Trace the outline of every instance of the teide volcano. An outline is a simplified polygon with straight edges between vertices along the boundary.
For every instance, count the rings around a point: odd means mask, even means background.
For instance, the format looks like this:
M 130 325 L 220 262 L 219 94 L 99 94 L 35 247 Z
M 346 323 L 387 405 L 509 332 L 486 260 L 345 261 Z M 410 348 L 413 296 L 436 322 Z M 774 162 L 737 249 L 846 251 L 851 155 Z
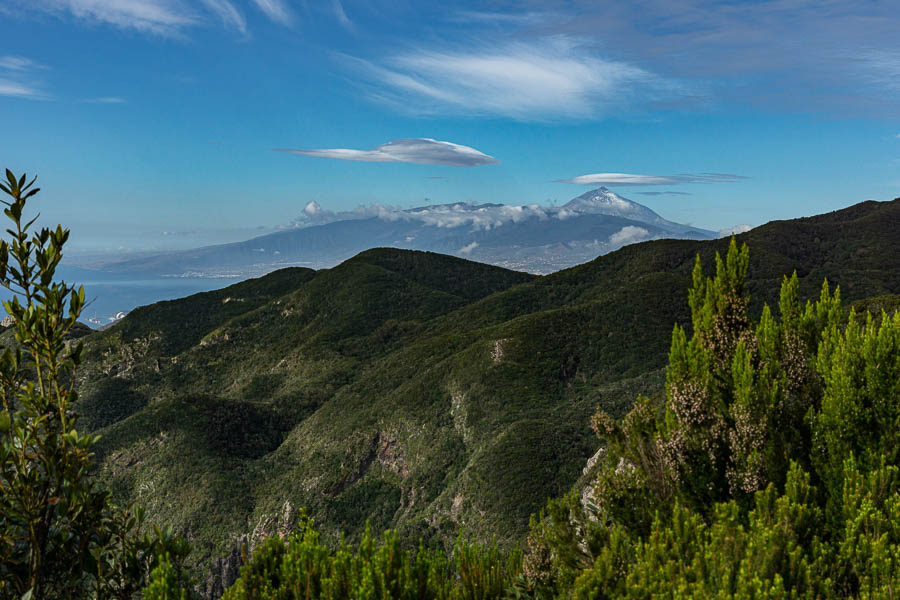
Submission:
M 338 213 L 325 210 L 311 201 L 293 228 L 241 242 L 121 261 L 105 265 L 104 271 L 160 276 L 258 275 L 286 266 L 331 267 L 369 248 L 388 247 L 439 252 L 508 268 L 536 273 L 548 273 L 579 264 L 633 242 L 664 238 L 714 239 L 717 233 L 668 221 L 650 209 L 602 187 L 581 195 L 560 207 L 460 203 L 426 206 L 403 210 L 381 206 L 361 207 L 354 211 Z

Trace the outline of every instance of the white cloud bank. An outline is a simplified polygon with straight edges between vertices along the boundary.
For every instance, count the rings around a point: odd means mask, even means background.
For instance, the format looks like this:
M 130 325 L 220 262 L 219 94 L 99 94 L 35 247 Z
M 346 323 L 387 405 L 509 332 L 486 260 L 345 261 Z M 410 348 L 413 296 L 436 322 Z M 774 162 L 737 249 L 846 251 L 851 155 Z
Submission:
M 332 222 L 374 219 L 408 224 L 412 227 L 433 227 L 445 229 L 467 229 L 469 233 L 488 232 L 507 225 L 528 222 L 538 224 L 542 227 L 550 224 L 555 220 L 563 220 L 584 215 L 605 215 L 628 218 L 635 213 L 629 206 L 641 206 L 608 192 L 603 192 L 617 198 L 621 204 L 610 203 L 606 205 L 572 202 L 564 206 L 517 205 L 460 203 L 426 206 L 409 209 L 404 209 L 381 205 L 360 206 L 351 211 L 334 212 L 323 208 L 315 201 L 308 202 L 299 217 L 292 222 L 289 228 L 301 228 L 328 224 Z M 620 225 L 604 238 L 594 240 L 592 247 L 613 250 L 629 244 L 669 236 L 649 224 L 656 213 L 649 212 L 650 221 L 631 218 L 634 224 Z M 455 252 L 461 256 L 471 256 L 481 250 L 479 244 L 469 238 Z M 416 233 L 407 233 L 406 242 L 414 241 Z M 398 231 L 415 232 L 412 228 L 399 228 Z
M 440 141 L 428 138 L 416 138 L 414 139 L 397 139 L 368 150 L 344 149 L 275 149 L 280 152 L 315 157 L 341 160 L 365 162 L 409 163 L 470 167 L 500 163 L 496 159 L 473 148 L 445 141 Z
M 293 227 L 303 227 L 345 220 L 376 218 L 389 221 L 419 222 L 425 225 L 446 228 L 468 226 L 474 230 L 490 230 L 508 223 L 517 223 L 533 218 L 543 219 L 554 218 L 566 218 L 568 212 L 555 207 L 545 207 L 535 204 L 520 206 L 493 204 L 478 205 L 461 203 L 438 205 L 409 209 L 402 209 L 378 204 L 358 207 L 352 211 L 335 212 L 324 209 L 315 201 L 311 201 L 305 207 L 300 217 L 293 222 Z

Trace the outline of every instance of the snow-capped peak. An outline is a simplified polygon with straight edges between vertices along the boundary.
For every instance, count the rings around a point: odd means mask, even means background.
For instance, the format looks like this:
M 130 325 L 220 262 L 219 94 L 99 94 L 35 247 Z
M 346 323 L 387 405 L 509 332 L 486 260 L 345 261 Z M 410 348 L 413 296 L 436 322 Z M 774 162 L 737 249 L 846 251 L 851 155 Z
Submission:
M 620 196 L 604 187 L 600 187 L 582 194 L 565 204 L 562 208 L 577 212 L 595 214 L 601 214 L 622 217 L 648 223 L 660 223 L 666 221 L 649 208 Z

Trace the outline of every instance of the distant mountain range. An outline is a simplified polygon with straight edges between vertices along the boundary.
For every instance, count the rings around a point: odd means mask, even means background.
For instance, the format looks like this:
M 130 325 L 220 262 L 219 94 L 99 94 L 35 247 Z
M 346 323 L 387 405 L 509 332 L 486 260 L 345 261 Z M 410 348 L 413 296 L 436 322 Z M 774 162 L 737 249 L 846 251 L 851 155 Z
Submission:
M 718 233 L 668 221 L 648 208 L 602 187 L 580 195 L 561 207 L 523 206 L 460 203 L 426 206 L 404 210 L 378 206 L 335 214 L 311 203 L 305 208 L 303 220 L 293 228 L 240 242 L 115 261 L 100 265 L 99 271 L 139 277 L 242 277 L 259 275 L 287 266 L 329 268 L 367 249 L 378 247 L 433 251 L 517 270 L 543 274 L 580 264 L 633 242 L 664 238 L 715 239 Z

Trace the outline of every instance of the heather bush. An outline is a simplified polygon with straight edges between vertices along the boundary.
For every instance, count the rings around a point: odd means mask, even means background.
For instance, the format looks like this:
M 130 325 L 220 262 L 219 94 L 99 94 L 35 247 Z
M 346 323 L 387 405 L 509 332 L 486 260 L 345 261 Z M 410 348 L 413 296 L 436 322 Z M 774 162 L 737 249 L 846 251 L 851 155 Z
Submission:
M 533 520 L 524 564 L 533 584 L 549 584 L 544 595 L 599 598 L 891 598 L 900 578 L 900 492 L 898 488 L 900 403 L 900 314 L 860 317 L 842 312 L 839 289 L 832 293 L 826 280 L 818 302 L 800 303 L 796 273 L 782 282 L 777 318 L 766 305 L 756 323 L 748 316 L 749 296 L 744 286 L 749 262 L 747 246 L 739 249 L 733 238 L 725 259 L 717 256 L 715 277 L 704 277 L 698 257 L 689 294 L 693 334 L 676 325 L 672 338 L 665 396 L 640 398 L 620 422 L 599 410 L 591 424 L 605 444 L 603 464 L 588 503 L 575 496 L 550 502 L 546 511 Z

